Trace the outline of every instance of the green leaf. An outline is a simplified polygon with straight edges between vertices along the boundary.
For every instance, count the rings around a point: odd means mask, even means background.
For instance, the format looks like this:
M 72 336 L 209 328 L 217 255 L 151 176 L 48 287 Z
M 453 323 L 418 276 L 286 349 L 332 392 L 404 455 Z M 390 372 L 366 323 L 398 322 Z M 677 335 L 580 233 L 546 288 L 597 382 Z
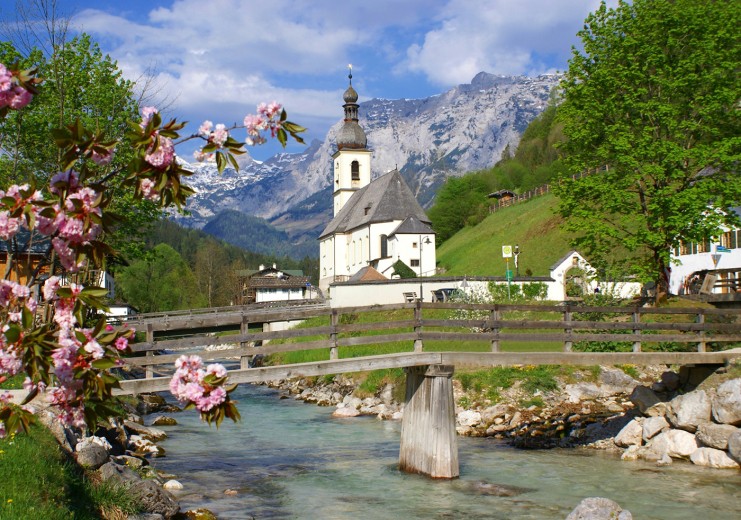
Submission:
M 105 370 L 116 366 L 116 362 L 111 359 L 105 357 L 100 359 L 96 360 L 91 363 L 92 367 L 101 370 Z

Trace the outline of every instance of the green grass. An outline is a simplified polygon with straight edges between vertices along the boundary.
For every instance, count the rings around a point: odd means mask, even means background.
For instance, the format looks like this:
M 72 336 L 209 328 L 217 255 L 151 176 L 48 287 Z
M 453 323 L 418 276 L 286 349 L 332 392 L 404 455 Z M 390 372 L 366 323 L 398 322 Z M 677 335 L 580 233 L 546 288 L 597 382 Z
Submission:
M 0 440 L 0 473 L 3 477 L 0 481 L 0 519 L 13 520 L 101 519 L 103 511 L 111 512 L 116 510 L 127 513 L 135 513 L 137 509 L 130 496 L 121 489 L 105 483 L 93 484 L 62 451 L 53 436 L 44 427 L 34 426 L 29 435 L 17 435 Z
M 440 267 L 446 268 L 446 276 L 455 275 L 501 276 L 505 274 L 505 262 L 502 258 L 502 245 L 519 245 L 521 253 L 519 257 L 519 271 L 523 276 L 528 268 L 536 276 L 547 276 L 552 265 L 571 250 L 568 236 L 560 229 L 561 219 L 555 213 L 558 202 L 552 193 L 499 210 L 492 214 L 477 226 L 465 228 L 443 243 L 437 251 L 437 259 Z

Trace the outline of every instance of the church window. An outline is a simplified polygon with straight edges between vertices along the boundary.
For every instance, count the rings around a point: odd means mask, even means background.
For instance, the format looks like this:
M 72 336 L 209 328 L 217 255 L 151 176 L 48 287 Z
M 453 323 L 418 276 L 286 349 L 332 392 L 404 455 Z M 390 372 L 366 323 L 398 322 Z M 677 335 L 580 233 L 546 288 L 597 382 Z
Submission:
M 419 259 L 411 259 L 410 263 L 411 265 L 411 267 L 419 267 L 420 263 Z
M 412 244 L 412 248 L 415 249 L 418 247 L 417 242 L 413 242 Z
M 356 160 L 351 162 L 351 179 L 354 181 L 359 181 L 360 179 L 359 166 L 359 162 Z
M 389 256 L 388 253 L 388 240 L 387 235 L 381 235 L 380 238 L 380 243 L 381 255 L 380 253 L 381 258 L 385 258 Z

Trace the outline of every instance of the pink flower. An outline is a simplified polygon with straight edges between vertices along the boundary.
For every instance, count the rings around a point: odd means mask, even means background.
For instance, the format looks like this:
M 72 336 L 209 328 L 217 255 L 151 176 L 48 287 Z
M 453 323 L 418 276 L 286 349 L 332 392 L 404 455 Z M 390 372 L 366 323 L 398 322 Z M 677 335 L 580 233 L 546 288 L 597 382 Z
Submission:
M 121 351 L 125 351 L 128 347 L 128 339 L 124 337 L 120 337 L 115 340 L 114 345 L 117 350 Z
M 113 155 L 113 150 L 108 150 L 100 153 L 94 150 L 93 150 L 91 155 L 91 159 L 98 165 L 103 166 L 108 165 L 112 161 Z
M 196 402 L 196 409 L 202 412 L 208 412 L 213 408 L 221 404 L 226 400 L 227 392 L 221 387 L 216 387 L 207 394 L 192 400 Z
M 52 244 L 59 257 L 59 259 L 65 269 L 71 272 L 76 272 L 84 265 L 84 261 L 82 258 L 78 263 L 76 252 L 70 246 L 68 241 L 60 237 L 52 238 Z
M 152 106 L 142 107 L 142 120 L 140 124 L 141 128 L 146 127 L 149 122 L 154 114 L 158 113 L 158 109 Z
M 56 276 L 51 276 L 44 283 L 42 292 L 45 300 L 49 300 L 53 299 L 56 295 L 56 293 L 60 286 L 60 277 Z
M 229 135 L 225 125 L 221 124 L 217 124 L 213 133 L 211 139 L 213 143 L 221 147 L 227 140 Z
M 156 147 L 154 142 L 148 150 L 148 152 L 144 160 L 157 169 L 165 169 L 171 164 L 175 156 L 175 152 L 173 143 L 171 139 L 157 135 L 156 140 Z
M 10 217 L 9 211 L 0 211 L 0 237 L 4 240 L 8 240 L 13 237 L 17 233 L 20 228 L 21 224 L 21 219 L 15 218 Z
M 139 187 L 143 197 L 148 200 L 157 201 L 159 198 L 159 193 L 155 189 L 155 183 L 152 179 L 144 178 L 140 180 Z
M 209 137 L 213 127 L 213 123 L 211 121 L 207 120 L 203 122 L 199 128 L 198 133 L 202 136 L 206 138 L 208 138 Z
M 72 170 L 67 170 L 69 171 L 59 172 L 53 176 L 50 182 L 50 191 L 56 194 L 60 194 L 62 190 L 66 189 L 71 192 L 77 190 L 79 186 L 79 174 Z
M 84 349 L 87 352 L 92 355 L 93 359 L 101 359 L 105 354 L 105 350 L 96 340 L 92 339 L 85 344 Z
M 227 372 L 224 366 L 217 363 L 207 365 L 206 372 L 207 375 L 212 374 L 219 378 L 226 376 Z

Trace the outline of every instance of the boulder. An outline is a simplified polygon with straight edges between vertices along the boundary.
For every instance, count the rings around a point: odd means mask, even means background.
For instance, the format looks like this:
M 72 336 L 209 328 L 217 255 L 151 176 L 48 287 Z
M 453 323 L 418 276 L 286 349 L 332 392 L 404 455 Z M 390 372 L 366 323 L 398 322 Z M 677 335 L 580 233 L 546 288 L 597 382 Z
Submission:
M 175 418 L 167 416 L 157 416 L 152 422 L 152 426 L 173 426 L 178 424 Z
M 668 404 L 665 402 L 659 402 L 647 408 L 643 413 L 647 416 L 650 417 L 666 417 L 668 410 Z
M 642 445 L 642 437 L 643 427 L 637 419 L 634 419 L 622 428 L 614 440 L 615 444 L 622 447 L 628 447 L 634 445 Z
M 583 499 L 576 507 L 566 518 L 566 520 L 632 520 L 633 517 L 629 511 L 623 510 L 619 504 L 607 498 L 595 497 L 591 497 Z
M 139 394 L 139 401 L 136 407 L 138 413 L 142 415 L 147 415 L 158 411 L 162 411 L 167 405 L 166 399 L 157 394 Z
M 165 450 L 151 441 L 139 435 L 132 435 L 129 439 L 129 448 L 135 453 L 143 456 L 150 455 L 156 457 L 165 456 Z
M 88 436 L 83 438 L 76 444 L 75 449 L 78 452 L 91 446 L 98 446 L 103 448 L 107 451 L 111 451 L 112 447 L 109 441 L 103 437 L 93 436 Z
M 129 491 L 134 497 L 138 499 L 140 505 L 145 512 L 161 514 L 166 519 L 172 518 L 178 513 L 180 508 L 178 503 L 172 494 L 160 487 L 157 483 L 152 480 L 141 480 L 129 486 Z
M 741 378 L 737 378 L 725 382 L 718 386 L 716 394 L 712 402 L 712 413 L 716 422 L 723 424 L 730 424 L 736 426 L 741 426 Z
M 724 451 L 712 448 L 703 447 L 698 449 L 690 455 L 690 460 L 696 465 L 705 466 L 722 469 L 736 469 L 740 467 L 738 462 L 729 457 L 727 453 Z
M 356 417 L 360 415 L 360 412 L 356 408 L 349 406 L 341 406 L 336 408 L 332 415 L 334 417 Z
M 728 438 L 739 429 L 729 424 L 717 424 L 709 422 L 699 425 L 696 433 L 696 437 L 699 442 L 708 447 L 720 450 L 726 450 L 728 447 Z
M 138 435 L 150 441 L 155 442 L 161 441 L 167 438 L 166 432 L 157 428 L 149 427 L 130 421 L 124 421 L 125 428 L 132 434 Z
M 182 514 L 181 516 L 188 520 L 217 520 L 217 516 L 209 510 L 204 508 L 197 508 L 199 509 L 189 510 Z
M 108 462 L 99 468 L 98 473 L 103 481 L 109 481 L 121 485 L 141 480 L 140 476 L 135 472 L 129 468 L 112 462 Z
M 653 438 L 648 445 L 649 449 L 661 457 L 666 454 L 673 458 L 677 458 L 688 459 L 690 456 L 698 447 L 695 435 L 683 430 L 669 430 Z
M 647 387 L 642 385 L 640 386 L 636 386 L 630 396 L 631 402 L 639 409 L 641 413 L 645 413 L 647 409 L 661 402 L 661 401 L 654 391 Z
M 602 383 L 611 387 L 617 393 L 628 393 L 639 384 L 638 382 L 623 371 L 618 369 L 603 367 L 600 376 L 599 376 Z
M 481 413 L 481 419 L 482 423 L 487 424 L 491 424 L 500 418 L 500 422 L 496 424 L 501 424 L 504 420 L 504 416 L 508 413 L 509 409 L 508 405 L 498 404 L 497 405 L 491 406 L 485 409 Z
M 585 400 L 592 400 L 609 396 L 613 394 L 612 390 L 594 383 L 582 382 L 583 383 L 570 384 L 566 385 L 564 389 L 568 397 L 568 401 L 571 403 L 578 403 Z
M 456 420 L 457 424 L 464 427 L 468 427 L 475 426 L 481 423 L 481 413 L 471 410 L 465 410 L 458 414 Z
M 672 392 L 678 389 L 680 385 L 680 375 L 672 371 L 667 371 L 661 374 L 661 382 L 666 390 Z
M 644 420 L 642 428 L 642 437 L 644 442 L 647 442 L 658 434 L 667 430 L 671 427 L 663 416 L 656 416 L 654 417 L 648 417 Z
M 164 483 L 163 486 L 164 489 L 169 491 L 178 490 L 182 490 L 183 488 L 183 484 L 176 480 L 172 479 Z
M 709 396 L 702 390 L 697 390 L 687 394 L 681 395 L 676 397 L 671 401 L 667 415 L 668 420 L 674 427 L 694 433 L 699 425 L 705 422 L 709 422 L 711 417 L 711 402 Z
M 96 470 L 108 462 L 109 456 L 109 451 L 102 446 L 95 444 L 87 444 L 77 451 L 75 456 L 79 465 L 85 468 Z
M 741 430 L 738 430 L 730 436 L 728 440 L 728 453 L 731 458 L 737 462 L 741 463 Z

